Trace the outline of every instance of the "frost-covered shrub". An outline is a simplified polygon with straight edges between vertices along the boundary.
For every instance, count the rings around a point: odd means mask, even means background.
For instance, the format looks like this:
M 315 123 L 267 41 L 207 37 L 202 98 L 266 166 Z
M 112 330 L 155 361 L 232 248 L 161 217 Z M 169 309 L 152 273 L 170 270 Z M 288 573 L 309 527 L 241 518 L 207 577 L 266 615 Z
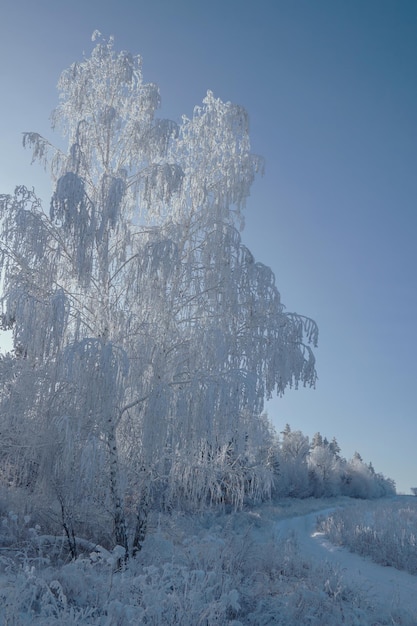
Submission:
M 3 515 L 0 519 L 0 547 L 1 551 L 0 566 L 0 571 L 17 571 L 22 568 L 29 568 L 43 566 L 50 562 L 51 550 L 45 551 L 42 539 L 40 526 L 28 515 L 19 514 L 9 511 L 8 515 Z
M 92 623 L 91 619 L 95 612 L 91 607 L 78 608 L 70 604 L 59 581 L 55 579 L 46 581 L 43 573 L 38 573 L 34 567 L 26 567 L 7 580 L 0 588 L 0 622 L 12 626 L 21 626 L 31 623 L 37 623 L 43 626 L 55 625 L 70 626 Z
M 377 563 L 405 570 L 413 574 L 417 574 L 417 504 L 413 499 L 400 497 L 390 501 L 385 500 L 376 502 L 370 507 L 369 502 L 336 511 L 325 519 L 320 521 L 320 528 L 333 543 L 348 547 L 351 551 L 368 556 Z
M 271 495 L 273 480 L 273 474 L 266 464 L 257 461 L 252 454 L 239 454 L 235 452 L 230 444 L 219 446 L 215 451 L 207 443 L 199 445 L 196 451 L 187 456 L 177 454 L 173 459 L 166 496 L 167 501 L 176 508 L 188 510 L 202 510 L 207 507 L 224 506 L 231 509 L 237 510 L 242 508 L 245 502 L 250 501 L 254 503 L 269 499 Z
M 316 626 L 361 626 L 368 624 L 412 626 L 412 622 L 400 611 L 389 615 L 377 610 L 367 602 L 362 591 L 344 583 L 340 572 L 326 564 L 315 564 L 301 553 L 295 534 L 279 535 L 276 520 L 294 513 L 289 500 L 282 507 L 264 506 L 227 515 L 212 512 L 190 515 L 182 513 L 150 516 L 149 532 L 138 555 L 122 570 L 116 568 L 124 549 L 118 546 L 111 552 L 99 546 L 75 560 L 59 567 L 50 565 L 28 566 L 12 559 L 1 575 L 0 594 L 0 623 L 12 626 L 25 626 L 30 623 L 42 626 L 71 626 L 89 624 L 93 626 L 135 626 L 139 624 L 157 626 L 209 626 L 221 624 L 227 626 L 293 626 L 297 624 Z M 300 512 L 319 508 L 318 500 L 303 500 L 296 510 Z

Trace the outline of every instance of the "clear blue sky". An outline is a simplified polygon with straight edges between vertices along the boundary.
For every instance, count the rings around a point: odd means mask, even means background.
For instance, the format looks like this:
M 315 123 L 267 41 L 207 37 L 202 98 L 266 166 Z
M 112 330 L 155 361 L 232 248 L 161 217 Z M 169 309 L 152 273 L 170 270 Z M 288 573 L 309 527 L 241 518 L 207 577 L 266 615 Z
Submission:
M 91 33 L 96 29 L 115 36 L 116 47 L 143 55 L 145 80 L 159 84 L 163 105 L 161 115 L 178 120 L 183 113 L 189 115 L 210 88 L 218 97 L 244 105 L 250 114 L 253 151 L 266 157 L 266 175 L 256 183 L 248 203 L 243 239 L 258 259 L 273 268 L 286 309 L 314 317 L 320 328 L 320 344 L 316 354 L 319 379 L 316 390 L 288 391 L 284 398 L 271 401 L 267 411 L 279 431 L 287 423 L 311 436 L 317 430 L 329 438 L 336 436 L 347 458 L 357 450 L 380 471 L 394 479 L 400 492 L 417 485 L 417 349 L 415 330 L 417 323 L 417 0 L 116 0 L 36 0 L 5 0 L 1 3 L 0 74 L 0 192 L 11 192 L 16 184 L 34 185 L 46 197 L 49 189 L 39 165 L 29 166 L 30 156 L 21 146 L 21 131 L 32 130 L 51 136 L 48 117 L 57 102 L 56 81 L 61 71 L 91 49 Z

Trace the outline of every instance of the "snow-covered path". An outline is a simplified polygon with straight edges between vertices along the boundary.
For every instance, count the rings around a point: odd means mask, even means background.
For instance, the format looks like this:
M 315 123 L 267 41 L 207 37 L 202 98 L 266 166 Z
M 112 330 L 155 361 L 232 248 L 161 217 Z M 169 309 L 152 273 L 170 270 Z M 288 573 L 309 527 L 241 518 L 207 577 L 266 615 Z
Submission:
M 333 509 L 328 509 L 320 512 L 281 520 L 276 524 L 280 534 L 293 533 L 299 546 L 301 554 L 317 563 L 326 562 L 337 567 L 346 583 L 352 583 L 360 588 L 371 599 L 373 604 L 385 607 L 390 611 L 400 608 L 415 618 L 415 622 L 417 626 L 417 577 L 394 568 L 381 566 L 364 557 L 351 553 L 347 549 L 335 546 L 326 539 L 323 534 L 316 531 L 316 523 L 317 517 L 331 513 Z

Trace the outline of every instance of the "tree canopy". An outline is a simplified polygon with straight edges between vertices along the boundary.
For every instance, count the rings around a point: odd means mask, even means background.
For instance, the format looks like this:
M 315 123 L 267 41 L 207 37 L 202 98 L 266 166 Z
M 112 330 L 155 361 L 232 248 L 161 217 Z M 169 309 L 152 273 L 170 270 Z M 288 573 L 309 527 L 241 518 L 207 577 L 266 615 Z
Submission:
M 2 327 L 13 330 L 14 358 L 7 367 L 15 368 L 1 402 L 13 417 L 41 432 L 45 444 L 25 456 L 28 466 L 25 479 L 33 490 L 45 483 L 61 504 L 62 522 L 70 540 L 86 502 L 100 502 L 103 519 L 113 519 L 114 540 L 129 550 L 143 535 L 147 508 L 155 502 L 168 507 L 182 499 L 195 503 L 230 500 L 241 503 L 242 488 L 265 489 L 265 476 L 249 470 L 251 450 L 262 438 L 264 400 L 300 384 L 315 386 L 316 375 L 313 351 L 319 333 L 313 320 L 284 310 L 272 270 L 256 260 L 241 240 L 243 213 L 253 180 L 263 167 L 262 159 L 250 153 L 248 115 L 242 107 L 219 100 L 209 91 L 200 106 L 179 123 L 155 117 L 160 101 L 158 86 L 143 81 L 141 57 L 114 50 L 113 40 L 99 39 L 90 55 L 63 72 L 59 81 L 60 102 L 52 115 L 52 126 L 68 139 L 68 151 L 62 151 L 37 133 L 24 133 L 24 144 L 51 173 L 55 189 L 47 212 L 34 191 L 20 185 L 12 195 L 0 195 L 2 296 Z M 247 468 L 224 481 L 217 467 Z M 136 531 L 129 527 L 129 512 L 136 511 Z

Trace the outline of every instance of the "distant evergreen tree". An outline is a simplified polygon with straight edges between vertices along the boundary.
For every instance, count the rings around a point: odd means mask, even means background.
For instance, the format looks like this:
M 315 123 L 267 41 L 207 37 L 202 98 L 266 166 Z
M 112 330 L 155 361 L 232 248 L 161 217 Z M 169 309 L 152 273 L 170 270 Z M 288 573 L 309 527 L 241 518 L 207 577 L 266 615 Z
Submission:
M 323 439 L 322 435 L 318 432 L 316 432 L 313 437 L 311 443 L 311 449 L 313 449 L 317 447 L 322 447 L 323 445 Z

